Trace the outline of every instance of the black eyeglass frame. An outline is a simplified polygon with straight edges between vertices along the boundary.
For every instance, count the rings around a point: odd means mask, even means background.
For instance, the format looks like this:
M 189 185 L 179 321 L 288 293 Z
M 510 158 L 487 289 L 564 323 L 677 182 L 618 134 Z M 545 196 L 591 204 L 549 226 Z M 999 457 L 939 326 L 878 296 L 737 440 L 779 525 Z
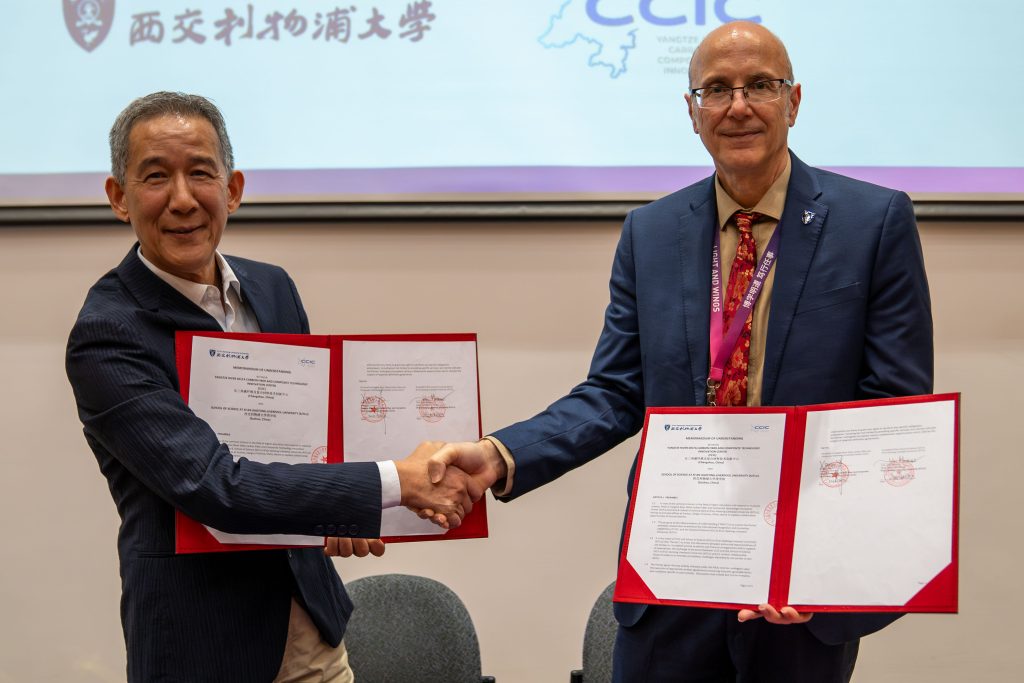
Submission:
M 746 101 L 750 101 L 748 89 L 759 84 L 768 83 L 778 83 L 780 86 L 779 97 L 772 100 L 766 100 L 765 103 L 775 101 L 782 98 L 781 86 L 786 86 L 791 87 L 795 84 L 793 80 L 784 78 L 778 78 L 774 79 L 760 79 L 743 86 L 732 87 L 716 85 L 692 89 L 689 90 L 690 95 L 697 98 L 697 106 L 700 108 L 708 108 L 702 105 L 702 92 L 710 88 L 718 88 L 729 90 L 729 103 L 731 103 L 733 98 L 733 93 L 737 90 L 741 90 Z

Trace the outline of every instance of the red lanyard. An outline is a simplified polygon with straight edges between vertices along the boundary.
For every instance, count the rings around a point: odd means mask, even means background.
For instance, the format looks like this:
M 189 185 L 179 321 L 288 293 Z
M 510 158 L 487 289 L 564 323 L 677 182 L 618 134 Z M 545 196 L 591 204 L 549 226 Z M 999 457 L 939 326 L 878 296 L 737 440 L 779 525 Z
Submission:
M 740 306 L 733 317 L 728 330 L 723 332 L 724 305 L 722 291 L 720 230 L 716 230 L 712 258 L 711 318 L 710 323 L 710 355 L 712 362 L 707 382 L 707 405 L 712 406 L 716 405 L 715 396 L 722 379 L 726 363 L 732 355 L 747 319 L 750 315 L 758 298 L 763 290 L 765 280 L 778 256 L 781 228 L 781 223 L 775 230 L 757 265 Z

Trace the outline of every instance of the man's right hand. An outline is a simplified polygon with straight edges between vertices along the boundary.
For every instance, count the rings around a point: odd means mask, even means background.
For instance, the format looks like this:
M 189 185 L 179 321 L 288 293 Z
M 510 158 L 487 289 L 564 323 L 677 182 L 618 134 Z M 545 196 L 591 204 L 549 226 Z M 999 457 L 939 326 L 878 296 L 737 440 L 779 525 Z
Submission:
M 427 465 L 429 475 L 432 482 L 441 482 L 454 470 L 462 472 L 469 477 L 481 494 L 508 474 L 507 464 L 495 445 L 489 439 L 482 439 L 477 442 L 462 442 L 445 444 L 430 456 Z M 444 513 L 429 506 L 408 505 L 411 509 L 424 519 L 431 519 L 434 523 L 444 526 L 445 518 Z
M 443 446 L 443 442 L 423 442 L 406 459 L 394 461 L 398 471 L 401 489 L 401 504 L 415 510 L 431 510 L 431 520 L 444 528 L 457 528 L 472 509 L 474 503 L 482 497 L 486 489 L 472 477 L 458 467 L 450 467 L 439 473 L 435 472 L 428 473 L 428 466 L 432 463 L 428 458 Z

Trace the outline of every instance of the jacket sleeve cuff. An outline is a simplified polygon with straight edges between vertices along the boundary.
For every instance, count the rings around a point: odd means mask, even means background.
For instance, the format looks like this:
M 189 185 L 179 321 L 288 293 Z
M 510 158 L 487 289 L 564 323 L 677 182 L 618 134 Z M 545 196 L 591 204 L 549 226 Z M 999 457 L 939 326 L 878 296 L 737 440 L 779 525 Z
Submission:
M 495 436 L 487 435 L 482 438 L 493 444 L 505 462 L 507 470 L 507 474 L 505 478 L 497 481 L 491 488 L 493 495 L 498 498 L 509 495 L 513 486 L 515 470 L 515 461 L 509 449 L 499 440 Z

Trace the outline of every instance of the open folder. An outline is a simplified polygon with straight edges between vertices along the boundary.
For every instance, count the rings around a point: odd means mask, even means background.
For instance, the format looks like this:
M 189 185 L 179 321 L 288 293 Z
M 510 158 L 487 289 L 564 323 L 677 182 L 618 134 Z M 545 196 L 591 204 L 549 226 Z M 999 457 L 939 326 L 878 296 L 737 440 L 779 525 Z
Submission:
M 722 408 L 652 408 L 647 411 L 614 596 L 615 601 L 740 609 L 766 603 L 779 607 L 790 605 L 803 612 L 957 612 L 959 394 L 943 394 L 799 407 Z
M 404 457 L 423 441 L 462 441 L 480 438 L 480 412 L 475 334 L 369 335 L 321 335 L 177 332 L 176 357 L 181 393 L 192 410 L 212 427 L 237 461 L 241 456 L 257 462 L 326 463 L 387 460 Z M 176 511 L 176 553 L 252 550 L 286 546 L 323 546 L 323 536 L 229 534 L 205 526 Z M 487 537 L 486 504 L 482 498 L 457 529 L 445 530 L 401 507 L 383 510 L 381 533 L 386 542 Z

